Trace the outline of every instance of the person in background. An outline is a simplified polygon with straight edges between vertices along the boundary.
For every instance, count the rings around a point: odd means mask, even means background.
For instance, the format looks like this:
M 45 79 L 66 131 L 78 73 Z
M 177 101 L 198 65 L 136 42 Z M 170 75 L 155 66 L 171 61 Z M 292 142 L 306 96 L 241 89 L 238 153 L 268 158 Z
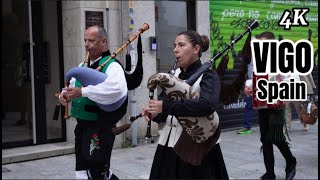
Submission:
M 290 82 L 289 81 L 290 79 L 294 79 L 296 81 L 302 81 L 306 83 L 307 87 L 307 96 L 309 101 L 310 99 L 314 93 L 314 90 L 312 90 L 316 88 L 311 72 L 309 75 L 303 76 L 296 74 L 298 73 L 292 73 L 294 74 L 287 75 L 285 76 L 284 81 Z M 291 105 L 294 105 L 294 107 L 299 117 L 299 115 L 302 109 L 302 103 L 299 101 L 286 101 L 286 128 L 289 133 L 291 129 L 292 116 Z M 308 124 L 305 124 L 300 120 L 304 127 L 304 131 L 308 131 Z
M 260 179 L 275 179 L 276 177 L 274 170 L 275 161 L 274 157 L 273 144 L 276 145 L 285 159 L 286 163 L 285 174 L 286 172 L 285 178 L 288 180 L 292 180 L 296 173 L 296 167 L 297 163 L 296 159 L 293 155 L 289 147 L 289 145 L 284 134 L 283 130 L 285 122 L 285 107 L 276 107 L 278 108 L 260 109 L 258 111 L 260 134 L 261 135 L 260 140 L 262 143 L 261 149 L 263 153 L 263 157 L 266 170 L 266 173 L 261 176 Z M 262 40 L 271 40 L 276 38 L 272 32 L 267 31 L 260 34 L 257 39 Z M 253 92 L 249 89 L 245 89 L 246 93 L 250 93 Z M 252 80 L 247 81 L 253 81 Z
M 301 75 L 299 76 L 301 81 L 305 82 L 307 86 L 307 90 L 308 100 L 312 99 L 312 97 L 314 93 L 314 89 L 316 89 L 316 85 L 313 79 L 312 74 L 311 72 L 310 74 L 309 74 L 305 76 L 301 76 Z M 301 124 L 303 124 L 305 132 L 306 131 L 308 131 L 308 124 L 304 124 L 301 120 L 300 118 Z M 301 110 L 300 108 L 299 115 L 301 111 Z
M 250 90 L 252 86 L 252 81 L 246 81 L 245 88 L 246 89 L 245 92 L 246 97 L 245 98 L 246 105 L 245 106 L 245 111 L 244 124 L 243 129 L 237 131 L 238 134 L 251 134 L 252 132 L 251 128 L 252 118 L 253 109 L 252 102 L 252 93 L 249 93 L 253 91 L 251 90 Z
M 246 95 L 244 100 L 245 100 L 246 103 L 245 108 L 245 113 L 244 120 L 243 129 L 237 131 L 238 134 L 251 134 L 252 132 L 251 128 L 253 108 L 252 103 L 252 93 L 249 92 L 252 92 L 251 86 L 252 88 L 252 81 L 246 81 L 245 85 L 245 89 L 244 91 L 245 95 Z M 253 73 L 253 62 L 252 59 L 249 65 L 248 63 L 248 70 L 247 77 L 248 79 L 252 79 Z
M 295 109 L 298 114 L 299 115 L 301 111 L 301 105 L 300 101 L 287 101 L 285 102 L 286 108 L 286 122 L 285 131 L 286 129 L 289 133 L 291 129 L 292 116 L 291 105 L 293 105 Z M 283 80 L 287 82 L 290 82 L 290 79 L 294 79 L 296 81 L 300 81 L 300 78 L 298 74 L 296 73 L 291 74 L 285 75 Z

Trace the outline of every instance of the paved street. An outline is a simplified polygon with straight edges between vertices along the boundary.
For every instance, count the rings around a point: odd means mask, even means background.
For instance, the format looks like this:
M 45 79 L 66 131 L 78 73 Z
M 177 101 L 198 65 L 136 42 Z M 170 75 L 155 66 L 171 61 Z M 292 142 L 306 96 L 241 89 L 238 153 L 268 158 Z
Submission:
M 261 144 L 259 140 L 260 131 L 258 127 L 253 127 L 253 134 L 245 135 L 237 135 L 235 130 L 226 130 L 221 133 L 221 146 L 230 179 L 258 179 L 265 171 L 262 154 L 260 154 L 260 148 Z M 2 179 L 75 179 L 74 170 L 75 158 L 73 153 L 68 155 L 59 156 L 43 159 L 17 163 L 2 165 Z M 309 131 L 303 131 L 303 126 L 297 121 L 292 122 L 292 130 L 290 135 L 292 142 L 292 151 L 297 160 L 297 173 L 294 179 L 318 179 L 318 123 L 309 127 Z M 151 144 L 147 145 L 143 145 L 132 148 L 120 149 L 115 149 L 112 154 L 111 169 L 120 179 L 148 179 L 152 162 L 156 147 L 156 144 Z M 278 179 L 285 179 L 285 161 L 278 149 L 274 145 L 275 153 L 275 172 Z

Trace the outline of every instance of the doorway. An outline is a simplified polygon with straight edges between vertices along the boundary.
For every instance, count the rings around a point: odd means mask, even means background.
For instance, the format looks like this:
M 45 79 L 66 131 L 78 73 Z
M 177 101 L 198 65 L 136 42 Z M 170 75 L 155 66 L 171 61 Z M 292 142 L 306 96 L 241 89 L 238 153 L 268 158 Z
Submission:
M 173 52 L 173 44 L 176 36 L 179 33 L 186 30 L 196 30 L 195 0 L 180 0 L 176 1 L 168 0 L 166 1 L 155 1 L 155 14 L 156 21 L 155 19 L 156 35 L 159 49 L 158 47 L 156 58 L 157 60 L 157 72 L 167 72 L 172 69 L 175 60 Z
M 59 14 L 61 7 L 61 1 L 53 1 L 47 0 L 43 1 L 37 0 L 30 0 L 26 1 L 16 0 L 3 0 L 2 3 L 2 64 L 1 68 L 2 72 L 2 107 L 1 111 L 2 125 L 2 148 L 9 148 L 48 143 L 53 142 L 65 141 L 65 123 L 63 123 L 61 116 L 56 120 L 52 120 L 55 105 L 57 101 L 54 96 L 54 91 L 60 92 L 61 86 L 61 69 L 63 70 L 62 48 L 58 48 L 61 41 L 59 26 Z

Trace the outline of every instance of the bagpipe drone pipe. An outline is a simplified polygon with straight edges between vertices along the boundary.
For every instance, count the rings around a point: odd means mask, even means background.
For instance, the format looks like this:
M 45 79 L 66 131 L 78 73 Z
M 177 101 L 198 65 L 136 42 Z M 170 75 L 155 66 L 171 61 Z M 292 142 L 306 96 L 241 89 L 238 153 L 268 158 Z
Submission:
M 215 146 L 220 134 L 219 118 L 217 113 L 215 111 L 212 115 L 205 117 L 176 117 L 183 130 L 181 135 L 174 147 L 174 150 L 181 159 L 193 165 L 199 165 L 207 153 Z M 251 30 L 259 26 L 258 21 L 254 20 L 246 29 L 243 33 L 237 36 L 230 44 L 217 54 L 208 62 L 204 63 L 191 77 L 184 81 L 176 77 L 171 73 L 158 73 L 153 75 L 148 79 L 147 86 L 152 93 L 158 85 L 166 95 L 169 101 L 184 99 L 199 99 L 200 94 L 191 87 L 207 69 L 213 66 L 214 62 L 223 55 L 224 52 L 234 46 L 246 33 L 251 32 Z M 237 99 L 241 89 L 245 80 L 245 75 L 247 72 L 247 66 L 250 62 L 251 58 L 251 54 L 250 41 L 251 33 L 250 33 L 243 49 L 244 57 L 244 61 L 242 69 L 239 74 L 237 79 L 231 84 L 227 84 L 221 83 L 220 103 L 229 104 Z M 229 59 L 225 55 L 217 69 L 220 77 L 224 72 Z M 141 114 L 130 118 L 130 122 L 142 116 Z
M 220 52 L 215 55 L 209 62 L 205 62 L 200 69 L 189 78 L 186 82 L 188 84 L 193 84 L 201 75 L 204 71 L 212 66 L 213 68 L 215 62 L 218 58 L 223 57 L 217 68 L 215 68 L 217 73 L 221 79 L 223 76 L 228 64 L 229 58 L 227 54 L 223 56 L 226 51 L 234 46 L 239 40 L 243 38 L 246 33 L 249 33 L 245 43 L 241 51 L 242 53 L 243 61 L 240 70 L 236 79 L 230 84 L 225 83 L 221 80 L 220 102 L 226 105 L 230 104 L 236 101 L 240 95 L 240 91 L 246 79 L 248 65 L 251 61 L 251 48 L 250 44 L 251 40 L 251 31 L 259 26 L 258 20 L 254 20 L 246 29 L 246 30 L 239 35 L 227 46 Z

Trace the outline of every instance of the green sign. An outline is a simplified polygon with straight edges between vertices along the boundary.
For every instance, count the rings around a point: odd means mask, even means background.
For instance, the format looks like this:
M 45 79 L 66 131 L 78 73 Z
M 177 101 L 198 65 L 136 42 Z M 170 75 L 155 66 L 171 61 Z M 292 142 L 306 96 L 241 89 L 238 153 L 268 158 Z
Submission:
M 278 40 L 284 39 L 288 39 L 295 42 L 301 39 L 309 40 L 313 44 L 314 50 L 314 58 L 317 65 L 318 63 L 318 1 L 302 1 L 280 0 L 247 0 L 243 1 L 225 0 L 227 1 L 219 0 L 210 0 L 210 51 L 212 58 L 216 52 L 220 52 L 227 46 L 230 44 L 231 40 L 235 38 L 245 30 L 248 25 L 255 19 L 260 23 L 259 27 L 252 31 L 252 38 L 265 31 L 269 31 L 273 32 Z M 283 26 L 279 26 L 278 23 L 283 13 L 286 9 L 291 11 L 294 8 L 309 8 L 310 11 L 306 14 L 306 18 L 310 25 L 303 27 L 292 26 L 290 30 L 284 30 Z M 240 52 L 247 37 L 248 34 L 244 37 L 230 49 L 229 58 L 228 68 L 232 70 L 234 60 L 239 57 Z M 221 58 L 215 62 L 218 64 L 220 62 Z

